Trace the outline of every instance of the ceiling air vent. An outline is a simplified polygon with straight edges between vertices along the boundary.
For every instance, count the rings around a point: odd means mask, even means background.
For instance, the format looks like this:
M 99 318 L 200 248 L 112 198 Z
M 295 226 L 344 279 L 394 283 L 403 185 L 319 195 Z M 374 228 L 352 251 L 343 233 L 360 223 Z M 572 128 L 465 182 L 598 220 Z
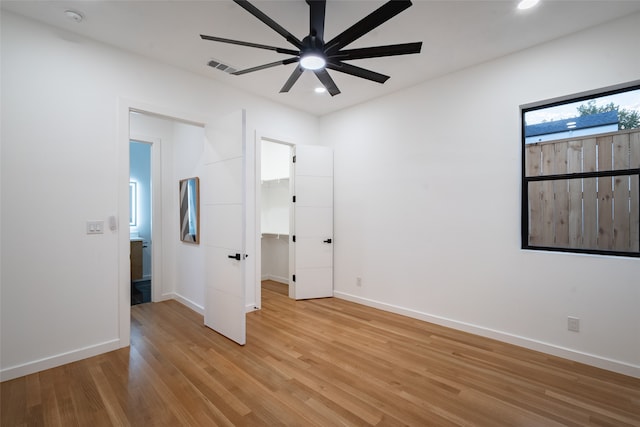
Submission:
M 236 71 L 237 71 L 237 69 L 230 66 L 222 63 L 216 60 L 213 59 L 208 62 L 208 65 L 211 67 L 230 74 Z

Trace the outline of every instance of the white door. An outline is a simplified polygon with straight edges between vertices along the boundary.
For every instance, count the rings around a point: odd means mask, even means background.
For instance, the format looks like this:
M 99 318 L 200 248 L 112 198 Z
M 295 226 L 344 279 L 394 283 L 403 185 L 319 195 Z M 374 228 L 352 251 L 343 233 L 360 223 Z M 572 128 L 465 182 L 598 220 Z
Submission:
M 295 161 L 293 165 L 293 192 L 295 199 L 292 211 L 292 235 L 290 239 L 290 258 L 291 280 L 289 290 L 289 297 L 297 299 L 333 297 L 333 150 L 327 147 L 298 145 L 294 149 Z
M 220 118 L 205 127 L 205 169 L 201 191 L 202 204 L 201 221 L 203 237 L 202 241 L 206 248 L 205 325 L 243 346 L 246 341 L 245 293 L 246 235 L 245 182 L 246 155 L 245 130 L 245 111 L 242 110 Z

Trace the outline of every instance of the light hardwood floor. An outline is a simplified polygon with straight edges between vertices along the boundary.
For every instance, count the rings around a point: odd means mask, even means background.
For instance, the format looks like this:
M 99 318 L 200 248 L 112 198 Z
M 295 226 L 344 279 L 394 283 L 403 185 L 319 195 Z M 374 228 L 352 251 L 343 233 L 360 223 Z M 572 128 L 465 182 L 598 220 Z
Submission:
M 131 347 L 2 383 L 1 426 L 43 425 L 72 426 L 138 426 L 292 425 L 478 426 L 640 426 L 640 380 L 336 299 L 293 301 L 287 298 L 285 286 L 266 281 L 263 286 L 263 310 L 247 314 L 247 346 L 240 347 L 203 326 L 203 317 L 174 301 L 133 306 Z

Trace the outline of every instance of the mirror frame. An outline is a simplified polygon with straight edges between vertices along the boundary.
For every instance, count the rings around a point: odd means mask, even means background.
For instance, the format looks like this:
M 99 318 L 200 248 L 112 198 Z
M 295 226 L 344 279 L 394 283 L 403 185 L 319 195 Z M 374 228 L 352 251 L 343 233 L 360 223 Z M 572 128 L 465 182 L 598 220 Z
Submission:
M 199 177 L 194 177 L 179 180 L 179 207 L 180 229 L 180 240 L 187 243 L 196 244 L 200 244 L 200 212 L 199 189 Z M 195 233 L 191 233 L 192 229 Z

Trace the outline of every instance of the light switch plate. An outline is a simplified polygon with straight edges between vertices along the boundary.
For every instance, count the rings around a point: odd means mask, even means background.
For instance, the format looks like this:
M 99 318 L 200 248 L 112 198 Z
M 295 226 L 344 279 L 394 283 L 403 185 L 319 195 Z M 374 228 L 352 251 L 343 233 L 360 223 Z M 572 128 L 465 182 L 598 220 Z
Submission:
M 87 221 L 86 228 L 86 233 L 89 234 L 103 234 L 104 232 L 104 221 L 100 220 L 101 221 Z

